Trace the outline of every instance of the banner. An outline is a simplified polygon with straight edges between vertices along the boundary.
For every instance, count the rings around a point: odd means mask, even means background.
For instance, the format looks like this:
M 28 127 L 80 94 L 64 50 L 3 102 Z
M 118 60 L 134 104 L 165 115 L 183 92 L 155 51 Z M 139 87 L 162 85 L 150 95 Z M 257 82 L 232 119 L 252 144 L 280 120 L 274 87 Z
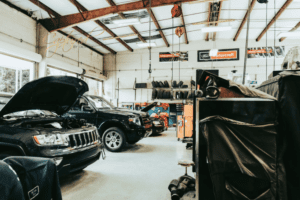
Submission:
M 210 50 L 199 50 L 198 53 L 198 62 L 204 62 L 227 61 L 232 61 L 239 60 L 239 49 L 237 48 L 235 49 L 219 49 L 218 52 L 217 56 L 209 56 L 209 54 Z
M 248 48 L 248 52 L 247 50 L 248 55 L 248 59 L 259 58 L 274 58 L 274 55 L 277 58 L 284 58 L 285 56 L 285 47 L 283 46 L 276 46 L 274 52 L 274 47 L 262 47 Z
M 188 60 L 188 51 L 182 52 L 177 51 L 172 54 L 171 52 L 160 52 L 159 55 L 159 62 L 172 62 L 172 59 L 174 59 L 173 62 L 179 62 L 179 60 L 182 62 L 187 62 Z

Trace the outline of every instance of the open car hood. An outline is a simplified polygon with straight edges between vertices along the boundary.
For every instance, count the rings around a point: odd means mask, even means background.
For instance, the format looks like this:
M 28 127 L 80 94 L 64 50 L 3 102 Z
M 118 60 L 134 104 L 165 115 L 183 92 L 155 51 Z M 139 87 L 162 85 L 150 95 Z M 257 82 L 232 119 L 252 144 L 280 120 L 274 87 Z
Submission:
M 75 102 L 77 98 L 85 93 L 88 89 L 88 85 L 84 81 L 74 77 L 64 76 L 49 76 L 32 81 L 24 85 L 11 99 L 3 108 L 0 112 L 0 117 L 7 114 L 20 111 L 36 109 L 45 110 L 54 112 L 59 115 L 61 115 L 68 111 Z
M 148 111 L 157 105 L 157 102 L 155 102 L 151 104 L 142 109 L 141 111 L 146 112 Z

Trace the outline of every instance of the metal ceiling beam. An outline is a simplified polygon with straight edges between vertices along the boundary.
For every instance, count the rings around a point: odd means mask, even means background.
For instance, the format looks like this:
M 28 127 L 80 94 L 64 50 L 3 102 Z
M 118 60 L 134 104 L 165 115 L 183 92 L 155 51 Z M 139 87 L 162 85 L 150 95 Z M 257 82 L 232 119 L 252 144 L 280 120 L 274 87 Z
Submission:
M 95 20 L 98 18 L 111 14 L 129 11 L 139 10 L 143 9 L 148 8 L 150 7 L 149 2 L 149 0 L 145 0 L 143 1 L 139 1 L 125 4 L 108 7 L 84 12 L 80 13 L 63 16 L 59 18 L 54 18 L 54 22 L 50 19 L 46 19 L 40 20 L 41 24 L 50 32 L 60 30 L 67 27 L 73 26 L 80 23 L 91 20 Z M 151 7 L 156 7 L 168 5 L 173 5 L 174 3 L 187 2 L 192 2 L 197 0 L 151 0 Z
M 290 4 L 293 0 L 287 0 L 285 3 L 276 14 L 265 28 L 261 33 L 256 40 L 257 42 L 261 40 L 261 39 L 264 35 L 275 22 L 281 15 Z
M 133 52 L 133 49 L 122 40 L 123 39 L 117 38 L 118 36 L 113 32 L 99 20 L 95 20 L 95 24 L 96 23 L 101 27 L 108 33 L 124 46 L 126 48 L 130 51 Z M 69 0 L 70 2 L 78 8 L 79 12 L 84 12 L 88 11 L 87 9 L 76 0 Z
M 159 32 L 161 36 L 164 41 L 166 46 L 168 47 L 170 46 L 162 30 L 160 30 L 161 28 L 151 8 L 147 8 L 147 10 L 155 25 L 158 30 L 159 28 Z
M 219 4 L 218 17 L 216 21 L 219 21 L 221 12 L 222 6 L 223 1 L 220 1 Z M 214 32 L 213 35 L 213 40 L 214 42 L 216 38 L 216 34 L 218 33 Z M 218 23 L 215 23 L 215 26 L 218 26 Z
M 299 27 L 300 29 L 300 22 L 298 22 L 296 26 L 288 32 L 293 32 L 297 30 Z M 283 37 L 279 39 L 280 42 L 284 41 L 286 38 L 287 37 Z
M 185 43 L 188 44 L 189 44 L 188 37 L 187 38 L 187 33 L 186 29 L 185 22 L 183 14 L 183 12 L 180 17 L 181 19 L 182 24 L 184 29 Z M 181 3 L 181 7 L 182 9 L 182 5 Z
M 144 39 L 141 35 L 136 29 L 133 25 L 129 25 L 128 27 L 136 34 L 137 34 L 138 38 L 143 42 L 146 43 L 146 39 L 145 41 Z M 105 0 L 112 6 L 116 6 L 116 5 L 113 0 Z M 123 19 L 126 19 L 125 15 L 121 12 L 117 14 Z
M 98 40 L 81 29 L 77 26 L 73 27 L 73 29 L 74 29 L 87 37 L 98 44 L 99 45 L 111 52 L 111 53 L 116 54 L 116 52 Z M 50 14 L 55 16 L 54 20 L 55 19 L 59 19 L 61 16 L 61 15 L 39 1 L 37 0 L 28 0 L 31 2 L 35 4 L 36 5 Z M 91 46 L 89 49 L 93 49 Z M 71 38 L 71 36 L 68 37 Z M 97 51 L 95 52 L 100 52 L 98 51 Z M 103 53 L 100 54 L 103 55 Z M 74 38 L 73 36 L 72 38 Z
M 252 11 L 254 7 L 257 0 L 252 0 L 252 1 L 249 8 L 248 9 L 244 17 L 238 30 L 233 40 L 234 41 L 236 41 L 238 38 L 248 18 L 247 17 L 249 13 L 249 16 Z

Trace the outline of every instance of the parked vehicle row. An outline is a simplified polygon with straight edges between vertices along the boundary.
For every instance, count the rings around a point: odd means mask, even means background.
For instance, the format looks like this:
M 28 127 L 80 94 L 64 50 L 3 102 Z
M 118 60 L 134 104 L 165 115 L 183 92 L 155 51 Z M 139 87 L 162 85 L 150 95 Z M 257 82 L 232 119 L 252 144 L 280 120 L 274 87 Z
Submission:
M 147 111 L 156 105 L 156 103 L 151 104 L 143 110 L 139 111 L 129 110 L 115 107 L 103 98 L 85 94 L 88 90 L 88 86 L 84 81 L 74 77 L 60 76 L 53 76 L 35 80 L 24 85 L 14 96 L 6 95 L 0 95 L 0 160 L 10 156 L 31 156 L 51 158 L 55 161 L 60 176 L 81 170 L 99 159 L 104 153 L 104 148 L 110 151 L 115 152 L 121 151 L 126 144 L 134 144 L 143 138 L 149 136 L 152 132 L 157 133 L 164 130 L 163 123 L 155 119 L 151 119 Z

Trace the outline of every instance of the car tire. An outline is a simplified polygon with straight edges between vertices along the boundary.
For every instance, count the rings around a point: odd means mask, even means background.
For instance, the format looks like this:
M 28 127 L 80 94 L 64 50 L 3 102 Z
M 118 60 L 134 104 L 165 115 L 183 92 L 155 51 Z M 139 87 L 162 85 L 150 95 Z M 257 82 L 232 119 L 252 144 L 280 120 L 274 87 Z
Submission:
M 108 129 L 103 133 L 102 140 L 104 145 L 107 150 L 113 152 L 117 152 L 121 151 L 124 146 L 125 146 L 126 142 L 126 138 L 124 133 L 121 129 L 116 127 L 113 127 Z M 109 139 L 109 138 L 111 138 L 110 142 Z
M 18 152 L 14 150 L 5 150 L 1 152 L 0 153 L 0 160 L 2 160 L 8 157 L 13 156 L 20 156 L 19 152 Z

